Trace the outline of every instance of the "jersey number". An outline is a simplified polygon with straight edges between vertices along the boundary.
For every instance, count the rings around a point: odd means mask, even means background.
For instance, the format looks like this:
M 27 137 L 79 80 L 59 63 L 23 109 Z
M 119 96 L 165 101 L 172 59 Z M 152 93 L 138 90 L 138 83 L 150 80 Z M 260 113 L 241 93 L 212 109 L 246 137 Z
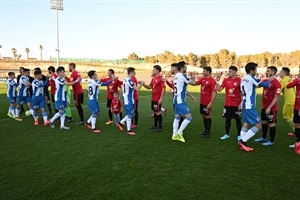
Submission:
M 89 86 L 88 91 L 89 96 L 92 96 L 93 94 L 93 90 L 92 86 Z

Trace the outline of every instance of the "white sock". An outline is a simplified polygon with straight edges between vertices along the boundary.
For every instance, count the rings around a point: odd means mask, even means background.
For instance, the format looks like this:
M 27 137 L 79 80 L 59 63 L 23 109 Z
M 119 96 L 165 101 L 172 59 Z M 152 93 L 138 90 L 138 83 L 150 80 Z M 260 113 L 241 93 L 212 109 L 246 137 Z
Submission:
M 53 118 L 49 121 L 52 123 L 58 118 L 62 115 L 58 112 L 52 117 Z
M 132 119 L 128 117 L 127 118 L 127 122 L 126 120 L 127 127 L 127 131 L 130 131 L 131 129 L 131 125 Z
M 16 117 L 15 110 L 16 109 L 10 109 L 10 112 L 13 116 L 14 119 Z
M 87 123 L 91 123 L 92 115 L 91 115 L 89 119 L 88 118 Z
M 163 108 L 161 108 L 161 111 L 164 112 L 166 110 Z
M 32 116 L 34 119 L 35 121 L 37 116 L 35 116 L 35 111 L 31 108 L 29 110 L 32 115 Z
M 11 112 L 11 110 L 9 106 L 8 113 L 9 115 Z
M 256 134 L 259 130 L 258 128 L 254 126 L 255 127 L 253 127 L 247 131 L 246 135 L 243 137 L 242 141 L 245 142 L 246 142 Z
M 47 112 L 43 111 L 42 114 L 44 122 L 48 121 L 48 117 Z
M 186 119 L 182 122 L 182 123 L 178 131 L 178 134 L 181 135 L 183 134 L 183 131 L 191 121 L 192 120 Z
M 20 111 L 21 110 L 17 108 L 16 111 L 16 117 L 19 117 Z
M 248 128 L 242 127 L 240 134 L 241 138 L 242 140 L 246 134 L 248 130 Z
M 180 119 L 178 119 L 174 118 L 173 125 L 173 135 L 171 136 L 176 136 L 176 134 L 178 131 L 178 130 Z
M 93 129 L 97 128 L 95 127 L 96 123 L 96 117 L 92 117 L 91 122 L 92 129 Z
M 122 124 L 126 122 L 124 121 L 127 121 L 128 116 L 127 115 L 119 122 Z
M 65 113 L 63 113 L 60 118 L 60 122 L 61 126 L 59 127 L 64 127 L 65 125 L 64 126 L 65 120 Z

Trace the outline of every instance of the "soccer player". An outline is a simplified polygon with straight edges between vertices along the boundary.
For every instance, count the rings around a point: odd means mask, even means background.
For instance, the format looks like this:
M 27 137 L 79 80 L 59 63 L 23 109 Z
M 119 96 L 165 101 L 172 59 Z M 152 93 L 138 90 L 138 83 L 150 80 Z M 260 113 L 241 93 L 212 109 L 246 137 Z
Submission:
M 16 116 L 15 110 L 16 98 L 16 87 L 19 85 L 14 81 L 15 77 L 15 73 L 13 72 L 9 72 L 8 75 L 9 76 L 7 82 L 7 96 L 10 106 L 9 104 L 9 109 L 8 116 L 11 117 L 15 118 Z
M 70 108 L 71 92 L 69 87 L 71 86 L 65 85 L 64 85 L 66 93 L 67 102 L 66 113 L 65 122 L 71 122 L 73 121 L 72 116 L 71 108 Z M 65 81 L 66 79 L 69 83 L 70 81 L 71 80 L 67 77 L 65 77 Z
M 32 108 L 31 100 L 32 100 L 30 95 L 29 93 L 29 89 L 31 86 L 31 82 L 30 84 L 29 79 L 30 69 L 26 68 L 23 69 L 23 74 L 20 79 L 18 89 L 19 87 L 18 96 L 18 103 L 16 111 L 16 116 L 15 120 L 19 121 L 23 121 L 22 120 L 19 116 L 20 112 L 20 109 L 24 103 L 26 103 L 29 110 L 33 117 L 34 113 L 34 112 Z
M 113 114 L 114 120 L 114 125 L 118 126 L 120 130 L 122 131 L 122 128 L 120 129 L 120 126 L 119 126 L 121 118 L 120 114 L 122 109 L 122 103 L 119 97 L 119 95 L 116 91 L 113 96 L 114 96 L 114 98 L 111 103 L 111 110 Z M 131 128 L 133 128 L 132 125 Z
M 286 67 L 283 67 L 279 74 L 279 76 L 281 79 L 280 84 L 281 82 L 281 91 L 283 95 L 284 100 L 283 111 L 282 109 L 283 114 L 283 118 L 292 128 L 294 132 L 294 130 L 293 116 L 294 110 L 295 96 L 295 92 L 293 88 L 287 89 L 286 86 L 288 83 L 292 81 L 292 80 L 290 77 L 290 69 Z M 289 135 L 293 135 L 294 137 L 294 133 L 289 133 Z
M 78 82 L 73 85 L 72 84 L 73 89 L 75 105 L 77 109 L 80 119 L 80 121 L 76 124 L 79 125 L 85 124 L 84 120 L 84 116 L 83 109 L 81 105 L 82 104 L 84 103 L 84 93 L 81 82 Z M 80 80 L 81 78 L 80 72 L 76 71 L 76 64 L 74 63 L 70 63 L 69 66 L 69 71 L 72 72 L 71 75 L 70 79 L 71 83 L 73 81 Z
M 146 85 L 143 81 L 143 87 L 144 87 L 149 90 L 152 89 L 151 108 L 154 113 L 154 125 L 150 128 L 156 131 L 162 131 L 162 123 L 163 119 L 161 113 L 162 100 L 164 95 L 165 89 L 165 84 L 161 75 L 160 76 L 161 70 L 161 66 L 157 65 L 155 65 L 154 67 L 153 65 L 153 70 L 152 72 L 154 76 L 151 80 L 150 84 L 148 85 Z
M 194 75 L 190 81 L 189 79 L 186 74 L 185 75 L 187 69 L 186 66 L 185 62 L 180 62 L 177 64 L 178 74 L 177 72 L 174 78 L 174 96 L 173 101 L 174 105 L 175 115 L 173 123 L 173 129 L 172 140 L 177 140 L 182 142 L 186 142 L 183 136 L 183 132 L 188 125 L 192 120 L 192 115 L 186 103 L 186 97 L 187 85 L 190 84 L 195 84 Z M 184 120 L 179 129 L 179 124 L 181 116 L 185 116 Z
M 267 88 L 263 88 L 262 103 L 261 117 L 262 127 L 262 137 L 254 140 L 257 142 L 262 142 L 262 145 L 267 146 L 271 146 L 275 144 L 274 139 L 275 141 L 276 129 L 276 123 L 277 119 L 276 118 L 278 107 L 278 102 L 280 95 L 281 91 L 281 87 L 280 83 L 277 79 L 273 79 L 270 83 L 270 86 Z M 271 76 L 275 77 L 275 76 L 277 72 L 277 68 L 274 66 L 269 66 L 266 73 L 267 77 Z M 270 129 L 270 140 L 267 140 L 267 136 L 268 128 Z M 264 82 L 266 81 L 265 79 Z
M 291 148 L 295 148 L 296 153 L 299 155 L 300 155 L 300 95 L 296 95 L 295 98 L 294 110 L 293 121 L 295 124 L 295 129 L 296 143 L 288 146 Z M 300 94 L 300 75 L 299 77 L 295 79 L 291 82 L 286 85 L 286 88 L 289 89 L 295 87 L 296 87 L 296 94 Z
M 235 118 L 238 140 L 240 139 L 241 123 L 240 115 L 241 94 L 240 87 L 241 79 L 236 75 L 237 71 L 237 67 L 233 66 L 230 66 L 228 72 L 229 73 L 229 77 L 223 80 L 222 84 L 220 85 L 219 83 L 221 76 L 217 76 L 216 80 L 217 82 L 217 88 L 218 92 L 221 92 L 225 87 L 225 100 L 223 112 L 223 117 L 226 119 L 225 124 L 225 134 L 219 139 L 224 140 L 230 138 L 230 134 L 231 120 Z
M 91 129 L 93 133 L 99 133 L 102 131 L 98 129 L 96 129 L 96 119 L 100 112 L 100 108 L 98 102 L 99 86 L 106 86 L 110 84 L 117 78 L 113 78 L 113 79 L 106 82 L 102 82 L 97 79 L 97 76 L 96 71 L 92 70 L 88 72 L 88 75 L 91 80 L 89 80 L 88 85 L 88 107 L 91 114 L 90 118 L 89 118 L 85 124 L 87 127 Z
M 216 92 L 217 92 L 215 79 L 211 76 L 212 71 L 211 67 L 204 67 L 203 70 L 203 78 L 201 78 L 193 84 L 196 85 L 201 85 L 200 94 L 200 114 L 202 114 L 205 131 L 201 133 L 200 132 L 200 137 L 207 138 L 205 137 L 210 137 L 211 123 L 212 125 L 211 115 L 211 111 L 213 103 L 216 97 Z
M 113 81 L 112 82 L 111 84 L 107 86 L 107 105 L 109 120 L 105 123 L 108 124 L 106 125 L 113 124 L 112 114 L 111 107 L 111 101 L 112 103 L 114 93 L 117 92 L 117 93 L 119 92 L 118 89 L 121 88 L 123 82 L 117 79 Z M 107 81 L 115 79 L 115 71 L 113 69 L 109 69 L 108 71 L 107 78 L 100 79 L 101 82 L 107 82 Z M 122 113 L 121 114 L 122 116 Z
M 121 123 L 126 121 L 127 129 L 127 134 L 130 135 L 135 135 L 136 133 L 131 130 L 132 118 L 135 112 L 134 107 L 135 109 L 134 102 L 134 90 L 140 90 L 140 89 L 144 83 L 145 82 L 140 82 L 140 86 L 136 86 L 132 80 L 132 76 L 133 78 L 135 75 L 135 68 L 129 67 L 128 69 L 127 67 L 127 72 L 128 76 L 123 80 L 123 84 L 122 88 L 123 94 L 124 106 L 126 114 L 126 115 L 121 121 Z M 120 126 L 122 125 L 120 124 L 119 124 Z
M 17 77 L 17 84 L 19 85 L 20 78 L 24 75 L 23 74 L 24 67 L 19 67 L 19 73 L 20 73 Z M 24 112 L 24 108 L 22 104 L 20 107 L 20 113 L 23 113 Z
M 50 127 L 53 128 L 55 127 L 54 122 L 57 118 L 60 118 L 60 129 L 69 129 L 71 128 L 64 125 L 65 121 L 65 109 L 67 105 L 67 101 L 65 88 L 64 85 L 68 85 L 70 86 L 80 82 L 80 78 L 78 77 L 75 81 L 69 82 L 65 81 L 64 79 L 65 75 L 65 71 L 64 67 L 60 66 L 59 66 L 56 71 L 56 72 L 58 75 L 58 76 L 55 80 L 55 87 L 56 89 L 54 98 L 55 102 L 55 109 L 59 110 L 58 111 L 50 120 Z
M 53 66 L 49 66 L 48 68 L 48 72 L 51 76 L 51 78 L 49 80 L 50 89 L 51 95 L 51 99 L 54 105 L 55 100 L 54 99 L 56 89 L 55 88 L 55 80 L 58 76 L 55 72 L 55 68 Z M 55 105 L 54 108 L 56 114 L 57 112 L 59 111 L 55 109 Z M 52 114 L 52 111 L 51 112 Z
M 241 82 L 242 102 L 242 112 L 243 126 L 240 133 L 241 139 L 238 143 L 241 149 L 247 152 L 251 151 L 254 149 L 253 148 L 246 146 L 246 142 L 256 134 L 261 128 L 261 122 L 260 117 L 256 109 L 256 87 L 259 86 L 267 88 L 269 87 L 270 83 L 274 78 L 273 76 L 269 76 L 267 81 L 263 82 L 260 80 L 255 78 L 255 76 L 257 69 L 257 64 L 252 62 L 249 62 L 245 67 L 246 75 L 242 78 Z M 251 125 L 255 125 L 254 126 L 249 129 L 250 124 Z
M 138 110 L 138 103 L 139 95 L 138 90 L 134 90 L 134 99 L 135 113 L 133 118 L 133 122 L 131 126 L 132 129 L 135 128 L 139 127 L 138 126 L 139 113 Z M 134 75 L 131 79 L 136 86 L 138 85 L 138 81 L 136 77 Z M 122 118 L 122 116 L 119 117 Z
M 48 120 L 48 115 L 46 111 L 46 106 L 45 89 L 44 89 L 48 84 L 48 77 L 43 83 L 43 78 L 42 71 L 40 70 L 36 70 L 34 71 L 35 79 L 32 83 L 33 92 L 32 101 L 32 106 L 34 110 L 34 124 L 36 127 L 39 123 L 38 119 L 37 110 L 40 109 L 42 110 L 42 114 L 44 122 L 44 126 L 48 126 L 50 123 Z

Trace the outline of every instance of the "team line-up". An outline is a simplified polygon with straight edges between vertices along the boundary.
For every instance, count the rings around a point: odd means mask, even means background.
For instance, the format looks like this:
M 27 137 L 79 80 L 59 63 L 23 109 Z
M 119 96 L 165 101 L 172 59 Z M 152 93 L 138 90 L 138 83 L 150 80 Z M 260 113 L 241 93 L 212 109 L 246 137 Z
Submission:
M 295 149 L 296 154 L 300 155 L 300 78 L 290 79 L 290 69 L 284 66 L 279 74 L 280 82 L 275 78 L 278 69 L 274 66 L 268 66 L 266 72 L 266 79 L 262 80 L 256 78 L 257 64 L 250 61 L 245 67 L 246 75 L 241 78 L 237 76 L 237 69 L 234 65 L 229 67 L 228 76 L 222 80 L 222 75 L 218 75 L 215 79 L 211 75 L 212 71 L 211 67 L 203 67 L 203 77 L 197 78 L 195 73 L 186 74 L 187 66 L 185 61 L 171 64 L 171 72 L 173 80 L 164 78 L 161 74 L 162 68 L 158 65 L 153 66 L 153 72 L 150 84 L 146 85 L 144 81 L 137 81 L 135 69 L 131 67 L 127 68 L 127 77 L 121 82 L 115 75 L 113 69 L 108 70 L 108 78 L 98 79 L 96 71 L 92 70 L 88 72 L 88 108 L 92 116 L 85 122 L 82 105 L 84 97 L 84 93 L 81 83 L 81 75 L 76 69 L 76 63 L 70 63 L 68 67 L 71 74 L 69 79 L 65 74 L 65 68 L 61 66 L 56 69 L 52 66 L 49 67 L 47 76 L 43 75 L 40 68 L 35 68 L 34 73 L 35 79 L 30 77 L 30 70 L 26 68 L 20 68 L 20 74 L 15 83 L 15 72 L 8 72 L 7 95 L 9 102 L 9 108 L 8 115 L 18 121 L 23 121 L 19 116 L 25 103 L 28 108 L 27 114 L 33 116 L 35 125 L 39 124 L 37 111 L 41 109 L 45 126 L 55 128 L 54 121 L 60 117 L 60 129 L 71 129 L 65 126 L 65 122 L 72 121 L 72 117 L 70 109 L 70 91 L 68 86 L 72 86 L 73 90 L 75 103 L 80 119 L 77 124 L 84 124 L 95 133 L 101 132 L 96 126 L 96 119 L 100 112 L 98 97 L 100 86 L 107 86 L 107 103 L 109 120 L 106 124 L 114 124 L 122 131 L 125 123 L 128 135 L 135 135 L 132 129 L 136 128 L 138 123 L 138 91 L 143 87 L 152 91 L 151 100 L 154 122 L 152 129 L 156 131 L 162 131 L 162 124 L 163 120 L 162 113 L 166 112 L 162 105 L 166 84 L 172 89 L 173 97 L 173 106 L 175 115 L 173 123 L 173 131 L 171 139 L 175 141 L 185 142 L 183 135 L 184 130 L 192 120 L 192 115 L 186 101 L 186 94 L 196 102 L 196 98 L 187 91 L 187 85 L 200 85 L 200 112 L 203 118 L 204 131 L 199 135 L 204 138 L 209 137 L 212 123 L 211 116 L 211 109 L 217 93 L 225 89 L 225 99 L 223 115 L 225 119 L 225 134 L 220 139 L 225 140 L 230 138 L 231 119 L 236 120 L 237 138 L 240 149 L 249 152 L 254 150 L 245 143 L 262 128 L 262 136 L 254 140 L 265 146 L 273 146 L 275 142 L 278 100 L 282 92 L 284 97 L 283 118 L 294 127 L 294 133 L 290 133 L 296 136 L 296 143 L 288 146 Z M 261 115 L 256 108 L 256 87 L 263 87 Z M 49 120 L 46 105 L 52 115 L 48 86 L 50 86 L 51 98 L 55 106 L 55 114 Z M 122 110 L 123 104 L 126 115 L 122 118 Z M 120 99 L 121 92 L 123 97 L 123 103 Z M 268 129 L 270 136 L 267 140 Z

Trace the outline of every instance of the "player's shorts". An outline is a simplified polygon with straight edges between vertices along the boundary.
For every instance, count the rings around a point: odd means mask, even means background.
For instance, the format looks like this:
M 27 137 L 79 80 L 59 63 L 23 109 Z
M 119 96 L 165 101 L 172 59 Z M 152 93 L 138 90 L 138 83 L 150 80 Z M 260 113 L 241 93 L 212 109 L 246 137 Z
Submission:
M 16 97 L 8 97 L 8 100 L 9 104 L 15 104 L 16 102 Z
M 204 116 L 210 116 L 211 114 L 211 108 L 209 109 L 207 109 L 207 105 L 201 104 L 200 105 L 200 114 Z
M 51 98 L 52 102 L 55 102 L 55 94 L 51 94 Z
M 183 116 L 191 113 L 186 103 L 187 102 L 184 102 L 180 104 L 174 104 L 174 109 L 175 115 L 179 115 Z
M 81 94 L 74 94 L 75 107 L 76 106 L 82 106 L 80 105 L 84 103 L 84 95 L 83 97 L 84 93 L 79 93 Z
M 284 103 L 283 108 L 283 112 L 282 110 L 283 114 L 283 118 L 284 120 L 293 119 L 294 109 L 294 104 L 292 104 Z
M 28 104 L 26 103 L 31 103 L 32 100 L 30 96 L 18 96 L 18 104 L 23 105 L 24 103 Z
M 111 108 L 112 99 L 107 99 L 107 105 L 106 103 L 107 108 Z
M 300 117 L 298 113 L 298 110 L 294 110 L 293 123 L 300 123 Z
M 91 114 L 99 114 L 100 110 L 100 107 L 97 100 L 88 100 L 88 107 Z
M 49 92 L 48 87 L 44 87 L 45 99 L 50 101 L 50 96 Z
M 224 106 L 222 118 L 223 117 L 227 119 L 236 119 L 241 118 L 241 111 L 237 108 L 239 107 L 228 106 Z
M 129 105 L 124 105 L 125 109 L 126 115 L 133 116 L 135 112 L 134 105 L 135 104 L 127 104 Z
M 55 109 L 58 110 L 65 110 L 65 109 L 67 106 L 67 102 L 65 101 L 55 101 Z
M 160 112 L 161 110 L 162 104 L 158 104 L 158 101 L 151 101 L 151 110 L 154 112 Z
M 244 123 L 248 123 L 253 125 L 261 123 L 261 120 L 259 115 L 256 109 L 254 108 L 250 109 L 243 109 L 242 112 L 242 118 Z
M 44 96 L 33 96 L 32 99 L 32 106 L 34 110 L 38 110 L 40 108 L 46 108 L 46 101 Z
M 270 115 L 266 115 L 265 112 L 266 109 L 262 109 L 261 112 L 261 120 L 267 121 L 269 123 L 275 123 L 277 122 L 277 118 L 276 115 L 277 117 L 277 112 L 276 110 L 272 111 L 272 109 L 269 114 Z

